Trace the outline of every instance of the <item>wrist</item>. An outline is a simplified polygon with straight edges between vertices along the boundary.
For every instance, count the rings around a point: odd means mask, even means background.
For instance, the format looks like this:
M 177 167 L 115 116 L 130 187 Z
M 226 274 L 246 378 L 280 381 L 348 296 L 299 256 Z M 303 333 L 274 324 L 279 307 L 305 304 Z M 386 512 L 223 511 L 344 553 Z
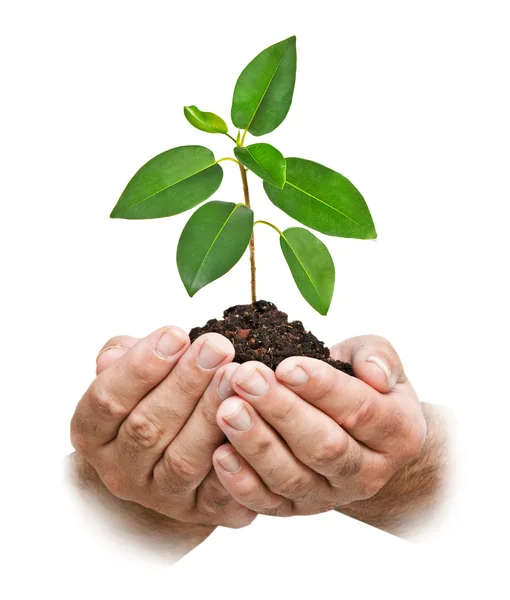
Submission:
M 427 424 L 427 434 L 420 455 L 400 468 L 378 492 L 370 498 L 353 502 L 338 508 L 338 511 L 378 528 L 403 537 L 411 536 L 430 522 L 438 513 L 444 499 L 450 461 L 450 414 L 444 407 L 430 404 L 421 404 Z
M 180 559 L 206 539 L 214 530 L 216 526 L 182 522 L 159 513 L 134 502 L 123 500 L 112 495 L 104 485 L 93 466 L 83 457 L 76 452 L 67 457 L 67 472 L 70 483 L 74 486 L 83 502 L 98 515 L 102 517 L 111 534 L 124 536 L 128 534 L 131 539 L 135 539 L 142 545 L 163 554 L 168 554 L 173 562 Z

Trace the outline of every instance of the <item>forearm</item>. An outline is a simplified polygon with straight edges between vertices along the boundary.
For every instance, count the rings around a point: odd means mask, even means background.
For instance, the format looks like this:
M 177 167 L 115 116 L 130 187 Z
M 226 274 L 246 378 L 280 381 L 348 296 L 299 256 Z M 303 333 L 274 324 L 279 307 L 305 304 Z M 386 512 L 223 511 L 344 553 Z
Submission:
M 104 514 L 108 523 L 120 533 L 127 534 L 131 537 L 136 537 L 140 544 L 151 549 L 169 556 L 170 562 L 175 562 L 192 550 L 208 537 L 215 528 L 214 526 L 186 523 L 167 517 L 133 502 L 122 500 L 112 495 L 102 483 L 94 468 L 76 452 L 68 457 L 68 472 L 70 479 L 87 501 L 87 505 L 95 504 L 94 509 Z
M 436 513 L 443 499 L 450 460 L 449 430 L 446 410 L 439 406 L 423 403 L 422 407 L 427 423 L 427 436 L 420 456 L 398 471 L 376 495 L 368 499 L 354 502 L 339 508 L 339 512 L 378 528 L 403 537 L 411 536 L 419 531 Z

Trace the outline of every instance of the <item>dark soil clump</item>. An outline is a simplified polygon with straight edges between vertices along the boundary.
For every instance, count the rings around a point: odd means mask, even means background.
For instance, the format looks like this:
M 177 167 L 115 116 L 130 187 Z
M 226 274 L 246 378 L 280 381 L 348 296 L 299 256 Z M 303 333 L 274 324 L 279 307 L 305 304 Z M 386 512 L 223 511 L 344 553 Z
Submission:
M 321 360 L 350 375 L 354 375 L 351 364 L 331 359 L 329 349 L 310 332 L 306 331 L 301 321 L 293 321 L 289 323 L 287 314 L 278 310 L 275 305 L 266 301 L 260 300 L 252 304 L 235 306 L 225 310 L 223 320 L 213 319 L 208 321 L 204 327 L 194 327 L 189 334 L 192 342 L 198 337 L 205 333 L 216 332 L 226 337 L 233 343 L 236 353 L 234 361 L 242 363 L 252 360 L 260 361 L 274 370 L 284 359 L 293 356 L 306 356 Z

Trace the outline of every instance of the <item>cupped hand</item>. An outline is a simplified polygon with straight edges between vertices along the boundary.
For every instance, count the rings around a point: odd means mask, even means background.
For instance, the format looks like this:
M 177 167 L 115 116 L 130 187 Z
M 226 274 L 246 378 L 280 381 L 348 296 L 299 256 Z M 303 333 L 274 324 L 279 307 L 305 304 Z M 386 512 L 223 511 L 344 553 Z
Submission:
M 217 423 L 231 442 L 218 447 L 213 456 L 213 463 L 219 479 L 227 491 L 239 502 L 255 512 L 274 515 L 311 514 L 327 511 L 377 494 L 395 473 L 419 455 L 426 436 L 426 422 L 416 394 L 404 373 L 401 361 L 389 342 L 376 336 L 362 336 L 345 341 L 331 350 L 333 358 L 351 363 L 357 377 L 352 377 L 321 361 L 305 357 L 295 357 L 284 360 L 274 372 L 259 362 L 243 363 L 230 377 L 230 383 L 236 395 L 222 402 L 217 413 Z
M 234 500 L 221 484 L 212 466 L 212 454 L 225 438 L 216 421 L 216 413 L 221 401 L 233 393 L 228 376 L 239 366 L 233 363 L 234 349 L 227 339 L 215 333 L 203 335 L 192 344 L 184 331 L 176 327 L 160 328 L 142 340 L 125 336 L 111 339 L 97 357 L 97 376 L 78 404 L 71 423 L 71 441 L 76 450 L 94 467 L 106 488 L 116 497 L 134 502 L 180 521 L 235 527 L 248 525 L 257 515 Z

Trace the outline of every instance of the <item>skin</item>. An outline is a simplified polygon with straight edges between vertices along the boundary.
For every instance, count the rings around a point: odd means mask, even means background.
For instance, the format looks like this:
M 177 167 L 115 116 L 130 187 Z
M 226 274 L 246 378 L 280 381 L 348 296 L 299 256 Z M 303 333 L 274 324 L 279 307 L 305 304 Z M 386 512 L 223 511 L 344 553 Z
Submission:
M 78 404 L 71 422 L 71 441 L 78 454 L 93 467 L 105 488 L 115 497 L 138 504 L 153 511 L 182 522 L 241 527 L 250 523 L 257 515 L 237 502 L 224 489 L 212 468 L 212 454 L 225 438 L 215 422 L 216 411 L 222 400 L 221 389 L 225 397 L 231 393 L 230 387 L 221 388 L 222 377 L 237 367 L 232 361 L 235 351 L 227 339 L 217 334 L 203 335 L 191 345 L 188 335 L 178 327 L 161 328 L 142 340 L 125 337 L 111 339 L 97 358 L 97 376 Z
M 351 363 L 358 378 L 353 378 L 320 361 L 305 357 L 295 357 L 283 361 L 274 372 L 261 363 L 245 363 L 234 372 L 230 381 L 236 395 L 221 404 L 217 413 L 217 422 L 230 441 L 217 449 L 213 456 L 213 463 L 221 483 L 236 500 L 258 513 L 281 516 L 314 514 L 335 509 L 395 533 L 405 534 L 410 524 L 426 508 L 431 509 L 439 495 L 439 482 L 446 463 L 445 437 L 433 407 L 421 405 L 404 371 L 399 357 L 388 341 L 375 336 L 362 336 L 347 341 L 333 348 L 332 357 Z M 428 470 L 423 478 L 425 463 Z
M 358 378 L 352 378 L 322 362 L 299 356 L 283 361 L 275 372 L 260 363 L 233 364 L 234 351 L 229 341 L 216 334 L 205 334 L 191 345 L 187 333 L 175 327 L 165 327 L 140 340 L 126 336 L 110 339 L 97 357 L 97 376 L 77 406 L 71 425 L 71 440 L 77 452 L 70 458 L 75 481 L 123 519 L 127 527 L 164 540 L 177 558 L 205 539 L 216 525 L 240 528 L 251 523 L 258 514 L 280 515 L 313 514 L 335 509 L 393 533 L 405 535 L 439 503 L 447 460 L 444 420 L 436 409 L 420 404 L 393 347 L 383 338 L 364 336 L 345 341 L 332 349 L 333 357 L 351 363 Z

